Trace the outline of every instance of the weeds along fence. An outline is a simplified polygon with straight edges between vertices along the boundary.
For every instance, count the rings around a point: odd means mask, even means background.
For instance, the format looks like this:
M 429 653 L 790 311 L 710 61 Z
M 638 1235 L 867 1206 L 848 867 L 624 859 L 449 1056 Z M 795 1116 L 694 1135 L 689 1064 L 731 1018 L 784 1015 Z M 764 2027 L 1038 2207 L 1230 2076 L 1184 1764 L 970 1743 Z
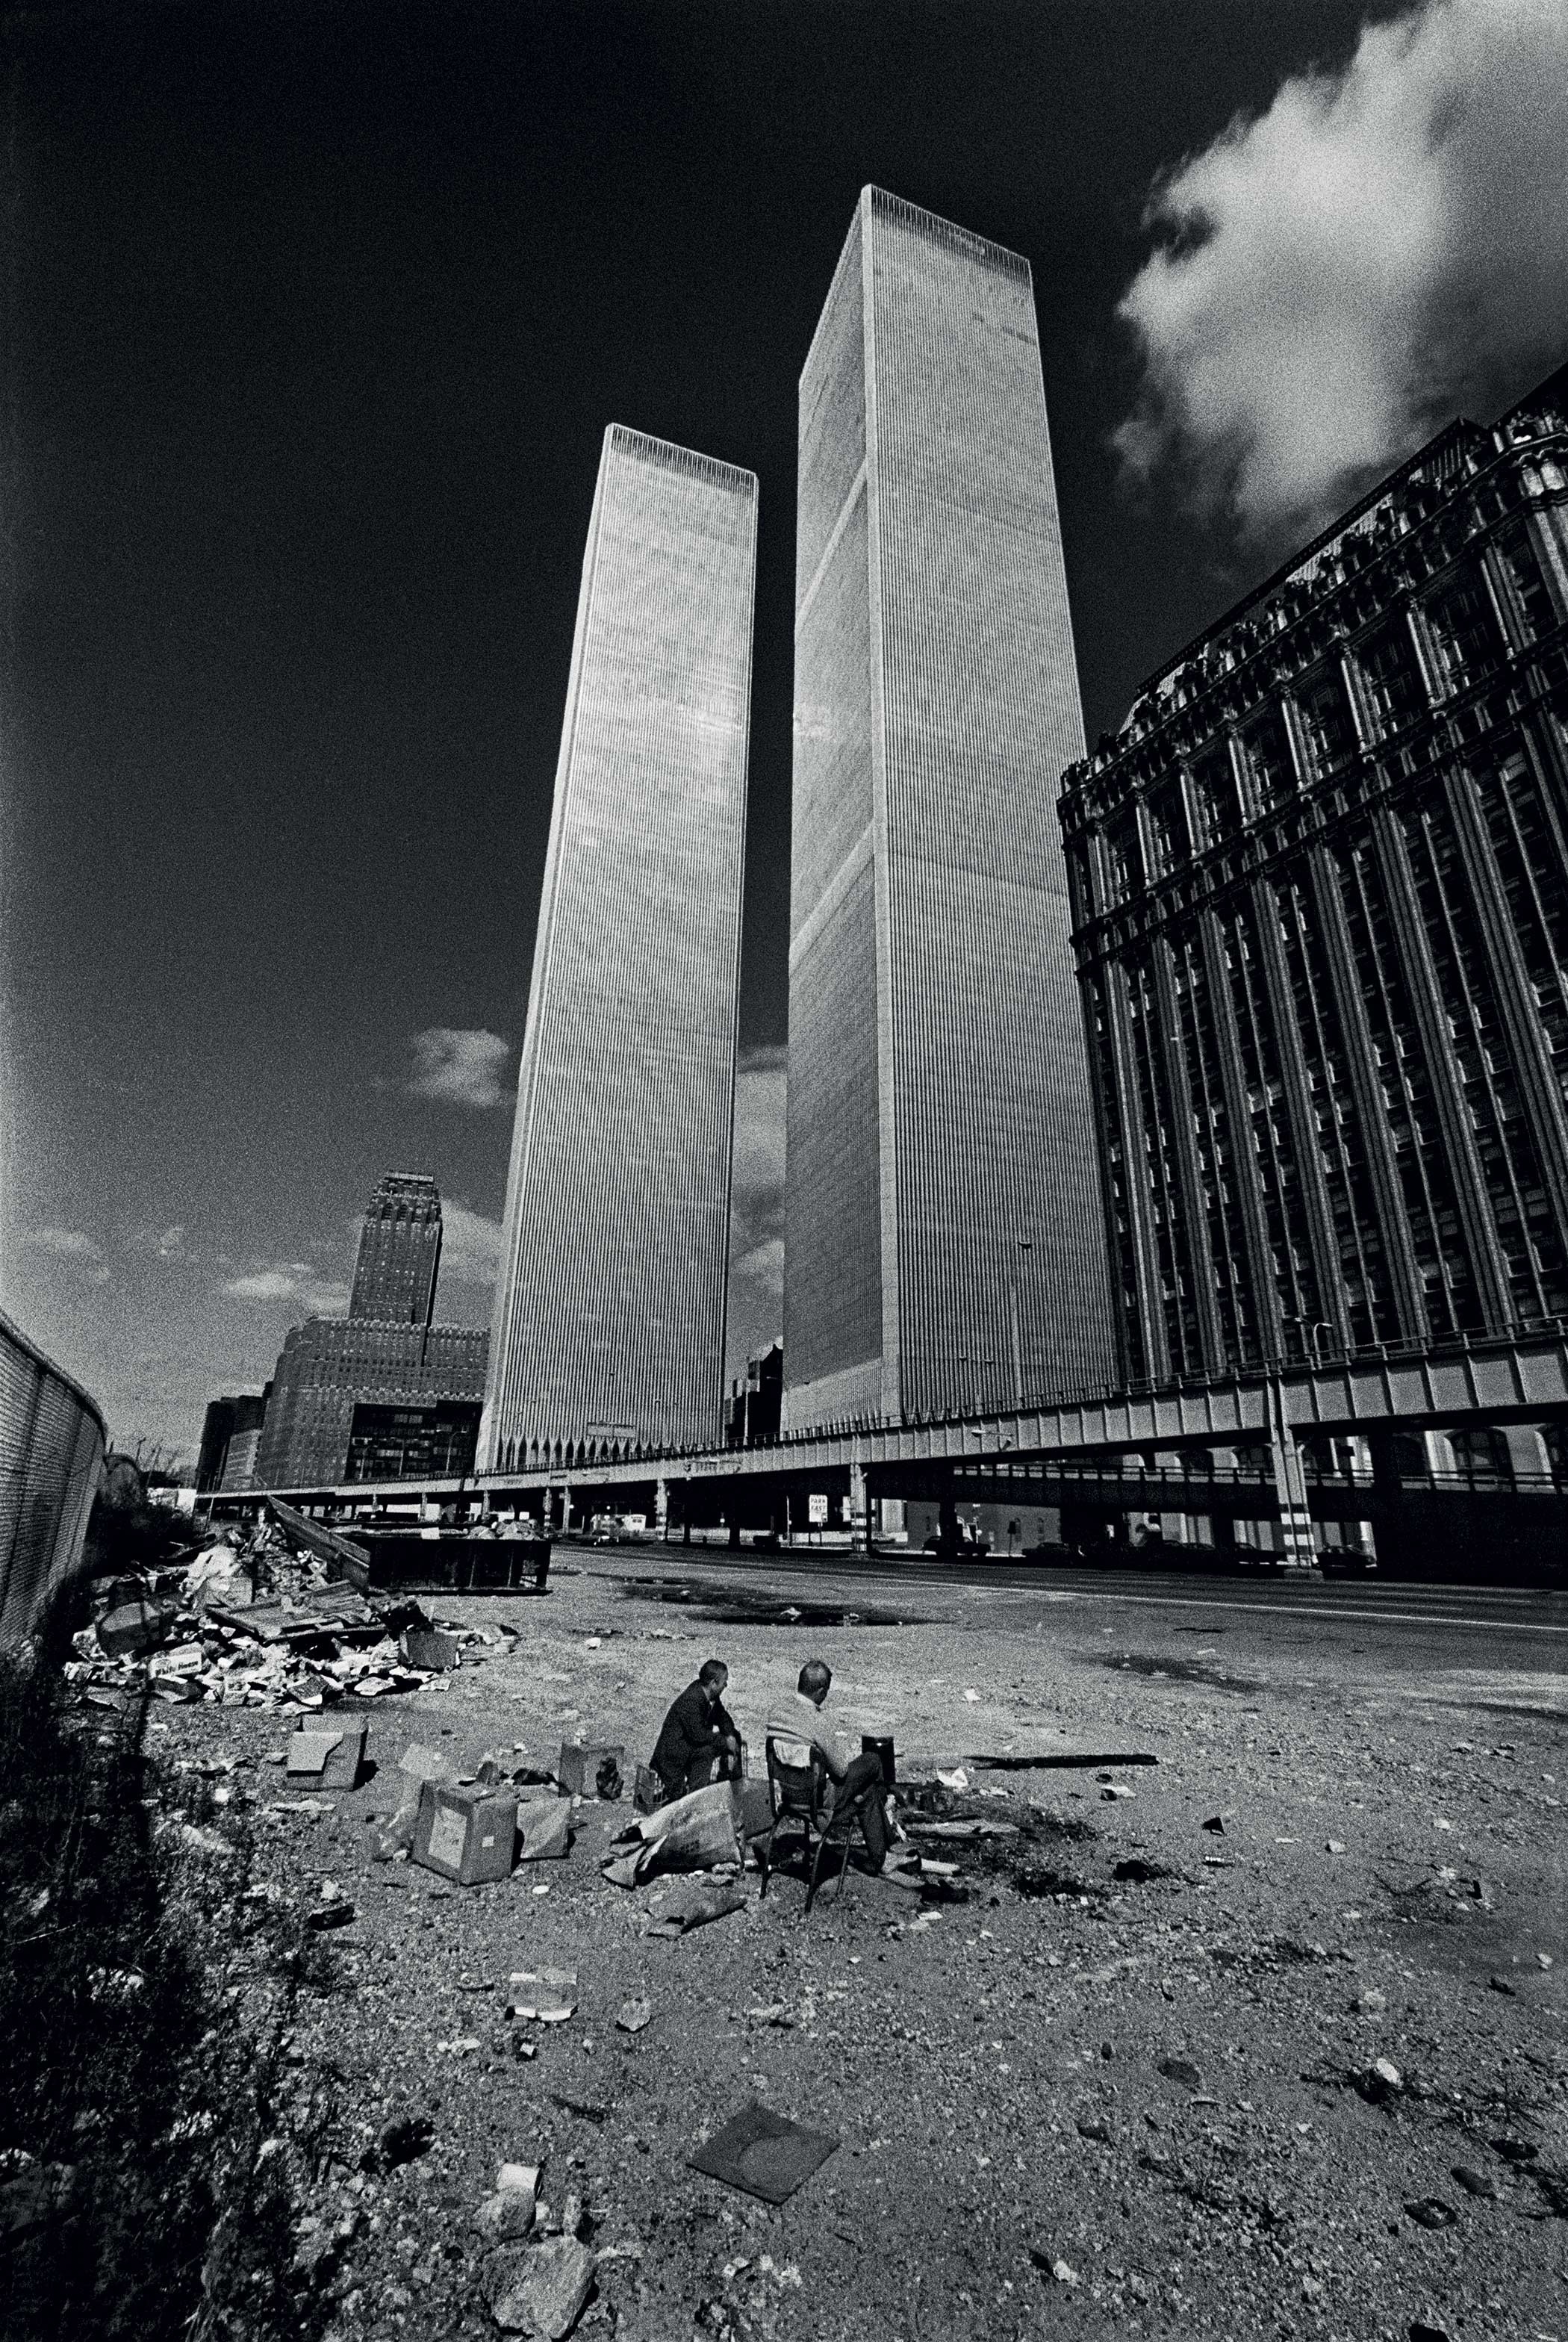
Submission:
M 101 1475 L 106 1436 L 103 1416 L 92 1398 L 47 1358 L 4 1314 L 0 1312 L 0 1649 L 25 1640 L 55 1593 L 81 1568 L 89 1513 Z

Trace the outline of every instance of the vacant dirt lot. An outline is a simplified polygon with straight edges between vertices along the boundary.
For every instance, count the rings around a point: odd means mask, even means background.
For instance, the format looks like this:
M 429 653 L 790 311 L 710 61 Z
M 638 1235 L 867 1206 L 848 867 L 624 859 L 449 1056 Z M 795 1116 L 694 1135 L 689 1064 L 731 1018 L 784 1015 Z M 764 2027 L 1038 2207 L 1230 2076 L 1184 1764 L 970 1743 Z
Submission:
M 187 1767 L 193 1802 L 221 1785 L 216 1832 L 238 1819 L 254 1842 L 249 1884 L 310 1904 L 335 1879 L 358 1916 L 328 1936 L 330 1973 L 290 1999 L 235 1957 L 229 1989 L 250 2007 L 259 2043 L 280 2026 L 292 2080 L 276 2147 L 295 2170 L 313 2329 L 344 2337 L 492 2334 L 478 2206 L 504 2158 L 544 2165 L 540 2195 L 558 2213 L 575 2197 L 599 2266 L 580 2332 L 666 2342 L 727 2334 L 889 2342 L 1047 2335 L 1568 2337 L 1562 1727 L 1568 1617 L 1548 1602 L 1343 1587 L 1046 1581 L 1038 1588 L 734 1567 L 724 1553 L 561 1554 L 546 1600 L 431 1604 L 469 1624 L 505 1613 L 524 1641 L 425 1693 L 367 1703 L 374 1777 L 323 1811 L 272 1811 L 293 1796 L 275 1762 L 289 1719 L 241 1708 L 156 1708 L 155 1746 Z M 572 1857 L 467 1892 L 366 1855 L 366 1818 L 394 1803 L 396 1761 L 411 1740 L 545 1764 L 578 1730 L 645 1757 L 664 1706 L 711 1651 L 731 1666 L 729 1698 L 760 1769 L 764 1712 L 814 1652 L 835 1668 L 829 1710 L 845 1729 L 894 1731 L 904 1780 L 975 1758 L 1089 1749 L 1158 1757 L 1113 1773 L 980 1768 L 936 1809 L 1017 1826 L 957 1856 L 968 1899 L 938 1906 L 857 1874 L 806 1918 L 799 1876 L 680 1941 L 645 1936 L 650 1894 L 603 1883 L 597 1858 L 628 1807 L 584 1806 Z M 686 2168 L 695 2145 L 753 2098 L 839 2136 L 840 2148 L 783 2209 L 768 2208 Z M 545 2027 L 507 2018 L 513 1973 L 574 1970 L 571 2023 Z M 428 2149 L 397 2163 L 376 2143 L 404 2117 L 429 2123 Z M 618 2032 L 614 2013 L 634 1994 L 653 2003 L 646 2031 Z

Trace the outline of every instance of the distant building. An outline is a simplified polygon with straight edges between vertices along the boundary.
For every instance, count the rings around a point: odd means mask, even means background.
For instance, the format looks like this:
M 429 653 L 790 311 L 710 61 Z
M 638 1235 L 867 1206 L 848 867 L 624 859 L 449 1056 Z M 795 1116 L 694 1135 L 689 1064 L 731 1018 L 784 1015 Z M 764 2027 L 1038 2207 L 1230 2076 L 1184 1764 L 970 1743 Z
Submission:
M 289 1332 L 276 1366 L 252 1467 L 255 1486 L 278 1488 L 332 1487 L 346 1477 L 356 1408 L 363 1403 L 385 1408 L 427 1411 L 451 1402 L 476 1405 L 484 1398 L 489 1332 L 431 1324 L 442 1238 L 441 1201 L 434 1181 L 421 1175 L 388 1174 L 378 1182 L 363 1221 L 348 1317 L 312 1319 Z
M 1568 1316 L 1568 369 L 1560 370 L 1489 429 L 1456 421 L 1150 681 L 1115 736 L 1065 776 L 1063 808 L 1106 1199 L 1121 1369 L 1129 1379 L 1204 1374 L 1377 1344 L 1422 1347 L 1469 1333 L 1499 1335 Z
M 440 1400 L 483 1400 L 490 1336 L 484 1330 L 382 1324 L 349 1319 L 315 1318 L 289 1333 L 279 1358 L 255 1467 L 257 1485 L 277 1488 L 332 1486 L 345 1480 L 355 1408 L 363 1402 L 413 1408 Z
M 775 1442 L 780 1435 L 784 1369 L 783 1344 L 775 1342 L 761 1357 L 749 1359 L 744 1377 L 733 1383 L 726 1417 L 725 1445 L 732 1449 Z
M 195 1481 L 197 1493 L 215 1491 L 224 1484 L 227 1452 L 234 1438 L 259 1431 L 265 1416 L 267 1395 L 229 1395 L 210 1400 L 205 1410 Z
M 605 435 L 584 561 L 521 1065 L 482 1454 L 488 1466 L 509 1469 L 554 1444 L 620 1439 L 714 1445 L 722 1436 L 732 1131 L 751 668 L 757 484 L 752 474 L 614 425 Z
M 223 1492 L 248 1490 L 255 1485 L 255 1474 L 262 1431 L 260 1423 L 231 1436 L 225 1452 L 219 1488 Z
M 385 1324 L 428 1326 L 433 1315 L 442 1242 L 441 1200 L 434 1179 L 424 1176 L 393 1173 L 382 1176 L 367 1206 L 360 1237 L 349 1308 L 349 1317 Z
M 784 1321 L 786 1430 L 860 1416 L 890 1419 L 1013 1404 L 1016 1397 L 1109 1380 L 1113 1357 L 1099 1194 L 1055 798 L 1057 777 L 1084 741 L 1030 267 L 1024 258 L 878 189 L 863 193 L 801 379 Z
M 471 1402 L 439 1400 L 420 1406 L 357 1402 L 352 1415 L 345 1478 L 350 1482 L 458 1477 L 473 1472 L 482 1403 L 476 1398 Z

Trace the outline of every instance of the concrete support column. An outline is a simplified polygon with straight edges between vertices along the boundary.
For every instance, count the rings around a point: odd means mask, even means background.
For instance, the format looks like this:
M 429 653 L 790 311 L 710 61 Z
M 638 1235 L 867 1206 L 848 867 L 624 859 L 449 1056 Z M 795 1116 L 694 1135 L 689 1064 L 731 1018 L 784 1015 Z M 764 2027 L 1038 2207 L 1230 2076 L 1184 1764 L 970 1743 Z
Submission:
M 1534 1481 L 1550 1476 L 1551 1466 L 1539 1426 L 1532 1424 L 1513 1424 L 1500 1426 L 1506 1443 L 1511 1465 L 1515 1476 Z
M 1284 1413 L 1282 1385 L 1275 1379 L 1268 1385 L 1272 1454 L 1282 1528 L 1281 1566 L 1291 1569 L 1315 1566 L 1316 1547 L 1299 1448 Z
M 668 1543 L 669 1519 L 669 1489 L 667 1480 L 661 1476 L 655 1483 L 654 1517 L 656 1533 L 661 1542 Z
M 869 1518 L 865 1466 L 860 1462 L 852 1460 L 849 1472 L 849 1512 L 852 1548 L 856 1551 L 867 1551 L 869 1544 Z

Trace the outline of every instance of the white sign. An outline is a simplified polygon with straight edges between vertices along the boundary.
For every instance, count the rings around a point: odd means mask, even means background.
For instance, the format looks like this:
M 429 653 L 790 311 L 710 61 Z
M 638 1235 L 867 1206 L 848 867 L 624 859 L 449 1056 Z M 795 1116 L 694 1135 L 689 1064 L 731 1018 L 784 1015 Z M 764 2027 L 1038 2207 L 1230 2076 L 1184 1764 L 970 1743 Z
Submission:
M 819 1527 L 826 1526 L 829 1511 L 829 1500 L 826 1494 L 813 1492 L 808 1496 L 808 1518 L 811 1526 Z

